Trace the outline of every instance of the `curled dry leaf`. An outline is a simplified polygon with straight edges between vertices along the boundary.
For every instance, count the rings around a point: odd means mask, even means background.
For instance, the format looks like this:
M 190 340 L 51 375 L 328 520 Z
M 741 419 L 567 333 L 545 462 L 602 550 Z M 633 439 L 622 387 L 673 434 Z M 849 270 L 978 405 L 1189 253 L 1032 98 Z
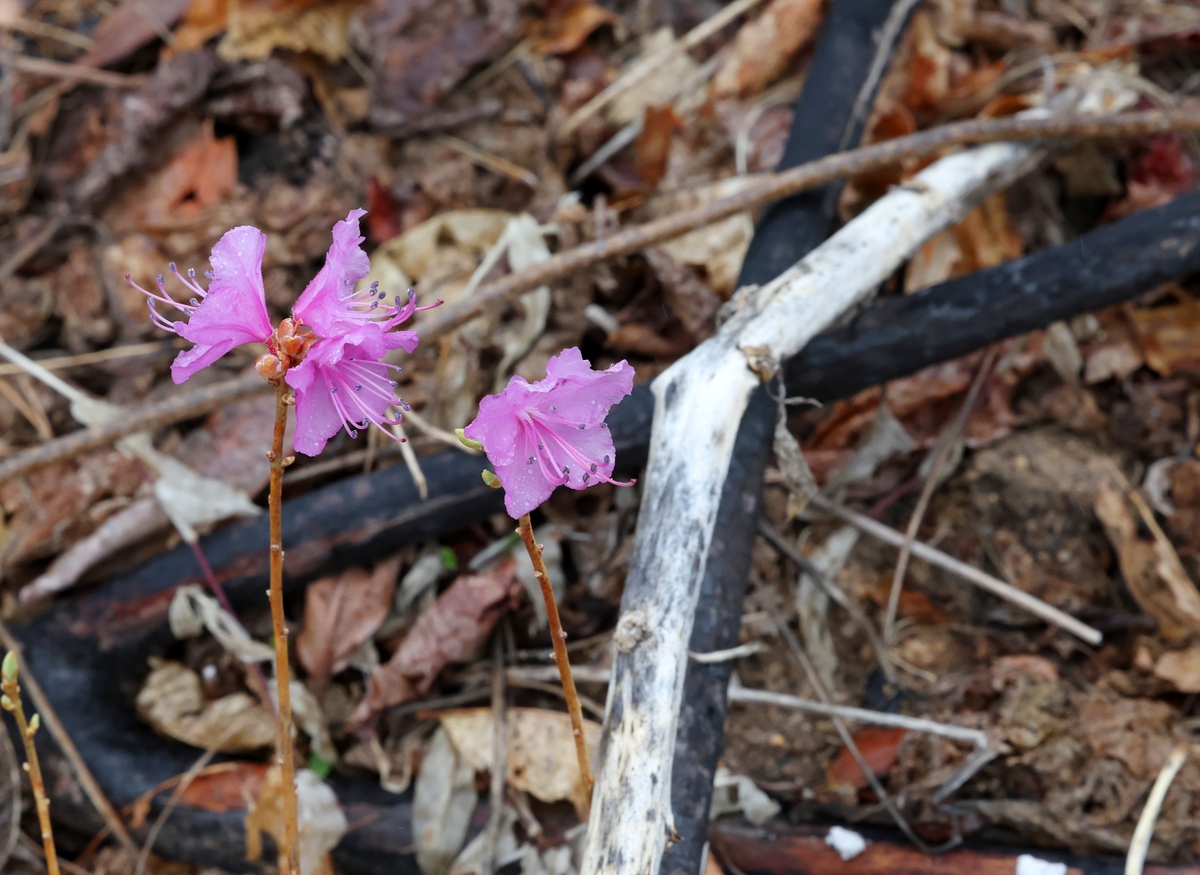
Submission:
M 801 49 L 809 42 L 822 20 L 825 0 L 772 0 L 756 19 L 743 26 L 738 32 L 729 55 L 722 63 L 714 79 L 711 91 L 713 96 L 747 97 L 757 94 L 782 74 Z
M 176 589 L 168 611 L 168 620 L 172 633 L 180 639 L 198 636 L 207 629 L 225 650 L 245 664 L 271 661 L 274 656 L 273 648 L 252 638 L 235 616 L 222 608 L 215 598 L 196 585 L 184 585 Z
M 590 35 L 600 26 L 617 24 L 620 19 L 611 12 L 588 0 L 581 2 L 570 2 L 552 3 L 547 10 L 545 17 L 535 22 L 531 28 L 531 51 L 540 54 L 568 54 L 580 48 Z
M 506 712 L 508 735 L 507 780 L 512 787 L 524 791 L 545 802 L 571 801 L 581 818 L 587 802 L 581 782 L 569 714 L 540 709 L 514 708 Z M 491 708 L 476 708 L 441 712 L 438 716 L 443 728 L 457 750 L 475 771 L 489 771 L 492 763 L 493 718 Z M 598 748 L 601 728 L 599 724 L 584 719 L 584 734 L 590 756 L 594 759 Z
M 240 752 L 267 748 L 275 743 L 276 733 L 274 715 L 256 699 L 246 692 L 237 692 L 213 701 L 206 701 L 199 675 L 181 663 L 150 658 L 152 670 L 136 699 L 137 711 L 155 730 L 175 739 L 202 749 L 213 748 L 222 752 Z
M 516 561 L 509 559 L 482 573 L 460 576 L 418 619 L 391 658 L 370 676 L 366 695 L 350 719 L 350 723 L 360 723 L 383 709 L 409 700 L 427 691 L 439 672 L 448 664 L 465 662 L 476 657 L 495 623 L 524 589 L 516 577 Z
M 753 221 L 748 213 L 740 213 L 728 218 L 664 242 L 658 247 L 679 263 L 703 270 L 708 286 L 719 295 L 726 298 L 733 292 L 753 231 Z M 647 205 L 647 219 L 659 218 L 675 212 L 698 207 L 713 200 L 735 194 L 753 181 L 750 177 L 736 177 L 686 191 L 673 192 L 656 198 Z
M 1155 676 L 1167 681 L 1174 685 L 1176 689 L 1183 693 L 1200 693 L 1200 645 L 1194 644 L 1186 649 L 1164 652 L 1155 662 L 1153 670 Z
M 305 595 L 305 624 L 296 640 L 296 656 L 309 674 L 309 682 L 318 700 L 322 699 L 331 677 L 349 667 L 350 657 L 362 643 L 369 640 L 386 617 L 390 608 L 400 561 L 398 556 L 380 563 L 371 573 L 359 568 L 349 569 L 335 576 L 324 578 L 310 585 Z
M 1200 305 L 1182 290 L 1172 284 L 1170 288 L 1177 293 L 1180 303 L 1176 305 L 1143 309 L 1128 307 L 1126 312 L 1139 340 L 1146 364 L 1160 374 L 1168 377 L 1180 372 L 1192 374 L 1200 374 Z
M 671 143 L 674 132 L 684 129 L 684 123 L 675 112 L 670 103 L 657 106 L 646 106 L 642 129 L 634 143 L 635 161 L 635 170 L 648 187 L 655 188 L 662 179 L 666 171 L 671 149 Z
M 311 770 L 301 769 L 295 774 L 300 875 L 333 875 L 332 861 L 329 856 L 347 830 L 347 822 L 333 790 Z M 280 848 L 286 840 L 281 770 L 274 765 L 268 772 L 253 807 L 245 817 L 246 843 L 246 860 L 252 862 L 260 859 L 262 854 L 262 832 L 266 832 Z
M 340 62 L 350 50 L 348 35 L 350 21 L 361 5 L 357 0 L 325 0 L 321 2 L 283 5 L 233 1 L 226 21 L 227 31 L 217 48 L 220 57 L 228 62 L 265 60 L 276 49 L 298 52 L 311 52 L 332 63 Z
M 213 122 L 209 120 L 199 127 L 195 138 L 181 147 L 162 169 L 150 177 L 140 202 L 140 215 L 137 220 L 138 229 L 150 231 L 173 227 L 180 223 L 193 219 L 207 209 L 224 201 L 237 183 L 237 147 L 233 137 L 214 137 Z
M 1104 483 L 1096 497 L 1094 510 L 1117 554 L 1122 575 L 1133 596 L 1140 606 L 1159 620 L 1161 633 L 1168 641 L 1179 642 L 1200 631 L 1200 593 L 1177 565 L 1178 558 L 1172 563 L 1156 542 L 1141 540 L 1133 512 L 1121 492 Z

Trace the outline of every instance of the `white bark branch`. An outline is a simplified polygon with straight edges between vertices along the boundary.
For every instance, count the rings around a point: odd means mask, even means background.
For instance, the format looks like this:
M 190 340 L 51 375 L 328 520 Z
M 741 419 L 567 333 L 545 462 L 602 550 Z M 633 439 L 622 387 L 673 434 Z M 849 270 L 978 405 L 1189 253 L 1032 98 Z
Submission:
M 1041 157 L 1035 147 L 998 143 L 950 156 L 933 164 L 908 184 L 893 190 L 788 271 L 763 288 L 747 290 L 737 298 L 739 308 L 718 333 L 663 373 L 653 384 L 656 404 L 644 496 L 617 630 L 599 772 L 584 853 L 581 875 L 655 875 L 673 827 L 670 796 L 672 760 L 692 623 L 722 491 L 740 421 L 760 376 L 768 376 L 849 308 L 864 300 L 932 235 L 954 223 L 985 196 L 1031 169 Z

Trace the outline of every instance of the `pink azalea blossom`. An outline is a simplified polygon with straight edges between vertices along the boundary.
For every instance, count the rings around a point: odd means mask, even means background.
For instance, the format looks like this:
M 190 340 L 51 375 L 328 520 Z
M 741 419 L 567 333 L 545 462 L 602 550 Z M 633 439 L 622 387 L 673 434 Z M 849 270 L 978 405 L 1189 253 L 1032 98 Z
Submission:
M 166 291 L 161 274 L 157 279 L 157 293 L 149 292 L 125 278 L 148 298 L 153 323 L 196 344 L 179 354 L 172 366 L 173 381 L 180 384 L 239 345 L 255 342 L 266 343 L 270 354 L 260 361 L 260 371 L 274 382 L 281 374 L 296 394 L 297 426 L 294 447 L 299 452 L 315 456 L 338 430 L 345 427 L 352 437 L 369 424 L 394 425 L 387 412 L 392 405 L 405 409 L 403 401 L 395 396 L 390 370 L 399 369 L 380 361 L 390 349 L 414 352 L 419 341 L 416 331 L 393 330 L 419 310 L 413 290 L 389 303 L 376 282 L 358 292 L 355 286 L 369 274 L 370 265 L 359 230 L 359 220 L 366 212 L 358 208 L 332 227 L 333 240 L 323 267 L 297 300 L 291 322 L 285 320 L 278 331 L 272 328 L 267 311 L 261 269 L 267 237 L 255 227 L 241 226 L 228 231 L 212 249 L 209 289 L 203 290 L 191 269 L 184 278 L 172 262 L 170 270 L 193 295 L 187 304 L 178 302 Z M 170 321 L 158 311 L 159 303 L 172 307 L 188 317 L 188 321 Z
M 604 421 L 609 409 L 632 391 L 634 370 L 625 360 L 603 371 L 594 371 L 577 348 L 569 348 L 547 362 L 547 378 L 532 384 L 515 375 L 501 394 L 482 398 L 478 416 L 464 431 L 466 437 L 480 442 L 504 489 L 506 510 L 516 520 L 542 504 L 559 485 L 579 490 L 600 482 L 628 486 L 612 479 L 615 453 L 613 440 Z

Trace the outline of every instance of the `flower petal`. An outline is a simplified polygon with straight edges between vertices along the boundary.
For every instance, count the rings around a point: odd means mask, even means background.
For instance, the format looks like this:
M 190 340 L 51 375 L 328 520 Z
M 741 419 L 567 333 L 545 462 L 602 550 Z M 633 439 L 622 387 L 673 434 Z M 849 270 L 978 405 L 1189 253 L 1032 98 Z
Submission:
M 506 466 L 516 457 L 516 444 L 520 430 L 518 415 L 527 404 L 529 386 L 522 377 L 516 375 L 499 395 L 486 396 L 481 400 L 478 415 L 463 431 L 468 438 L 483 443 L 486 455 L 495 467 Z
M 359 219 L 367 213 L 364 209 L 351 210 L 346 219 L 335 224 L 332 230 L 333 242 L 327 254 L 324 266 L 304 290 L 293 309 L 294 317 L 311 326 L 322 336 L 330 337 L 337 334 L 347 326 L 346 312 L 349 306 L 346 299 L 354 293 L 356 284 L 370 273 L 370 260 L 360 246 L 364 239 L 359 230 Z
M 546 415 L 563 420 L 575 426 L 582 424 L 588 427 L 598 426 L 604 421 L 611 407 L 632 392 L 635 371 L 626 361 L 622 361 L 603 371 L 594 371 L 582 358 L 578 349 L 572 348 L 549 360 L 547 368 L 548 378 L 534 386 L 545 389 L 532 402 L 532 406 Z
M 172 378 L 175 384 L 182 384 L 198 371 L 212 364 L 239 344 L 231 340 L 220 344 L 210 345 L 198 344 L 189 349 L 180 352 L 171 365 Z
M 296 426 L 293 442 L 294 451 L 310 456 L 316 456 L 322 451 L 327 443 L 343 426 L 343 421 L 334 404 L 324 375 L 314 361 L 307 359 L 299 365 L 288 370 L 285 380 L 295 390 L 296 402 Z
M 265 341 L 273 332 L 266 306 L 261 269 L 267 238 L 263 232 L 251 226 L 240 226 L 225 233 L 212 250 L 210 260 L 213 271 L 213 278 L 206 295 L 198 304 L 186 324 L 176 322 L 177 334 L 197 344 L 213 347 L 224 346 L 222 353 L 245 343 Z
M 508 462 L 499 464 L 487 453 L 505 490 L 505 507 L 511 517 L 518 519 L 538 507 L 547 500 L 561 481 L 547 478 L 546 468 L 538 462 L 538 437 L 533 427 L 518 428 L 514 441 L 506 445 L 511 450 Z

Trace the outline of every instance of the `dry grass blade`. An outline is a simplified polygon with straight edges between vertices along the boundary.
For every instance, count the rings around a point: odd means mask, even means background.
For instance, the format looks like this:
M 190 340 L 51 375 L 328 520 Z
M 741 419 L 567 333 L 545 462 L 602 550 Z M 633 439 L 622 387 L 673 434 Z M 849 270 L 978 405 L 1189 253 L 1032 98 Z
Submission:
M 918 541 L 912 544 L 912 555 L 941 568 L 1018 606 L 1049 623 L 1073 634 L 1095 647 L 1104 639 L 1102 633 L 1058 609 L 1001 580 L 926 544 Z M 899 548 L 905 543 L 903 534 L 866 516 L 836 505 L 822 496 L 813 496 L 812 504 L 880 540 Z
M 1125 866 L 1125 875 L 1142 875 L 1145 860 L 1158 816 L 1170 786 L 1186 760 L 1188 755 L 1188 745 L 1180 744 L 1174 748 L 1163 766 L 1152 787 L 1135 829 L 1128 853 Z
M 895 625 L 903 584 L 913 544 L 931 499 L 954 447 L 979 397 L 981 389 L 992 371 L 997 355 L 997 347 L 993 346 L 987 352 L 978 369 L 958 412 L 939 438 L 933 453 L 932 463 L 915 508 L 910 519 L 895 567 L 882 627 L 882 639 L 889 647 L 894 641 Z

